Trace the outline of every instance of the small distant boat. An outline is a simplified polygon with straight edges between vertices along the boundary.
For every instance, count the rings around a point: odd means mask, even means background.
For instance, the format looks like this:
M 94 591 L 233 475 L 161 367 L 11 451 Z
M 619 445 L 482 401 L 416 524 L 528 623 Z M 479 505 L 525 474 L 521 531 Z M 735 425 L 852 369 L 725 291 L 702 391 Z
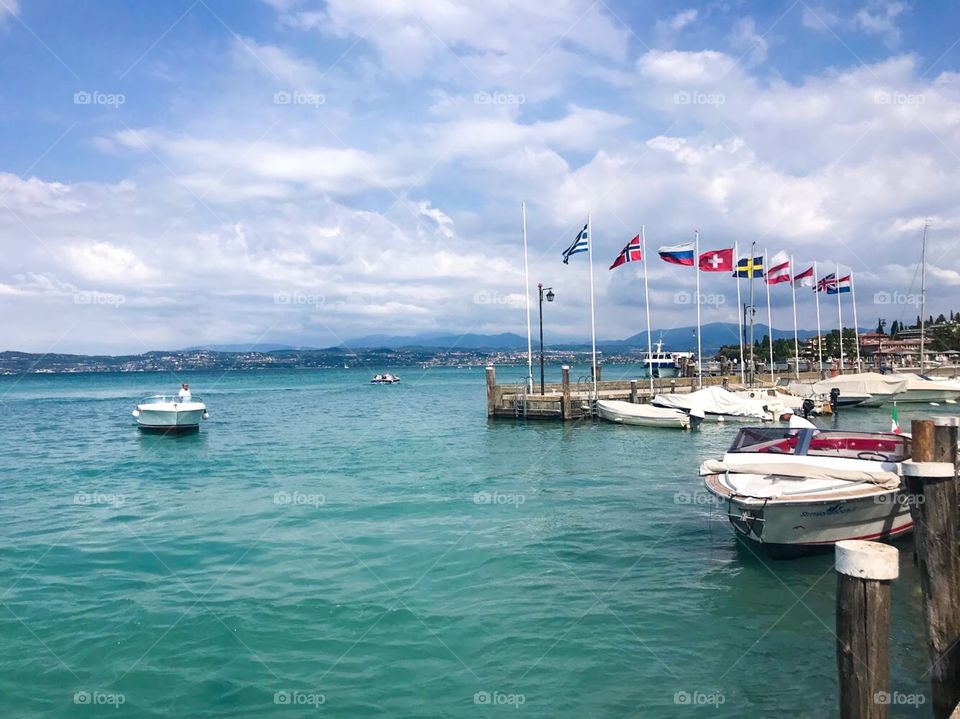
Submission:
M 610 400 L 598 400 L 596 404 L 598 413 L 601 418 L 611 422 L 638 426 L 685 429 L 697 429 L 704 417 L 695 412 L 687 413 L 680 410 L 656 407 L 646 404 L 634 404 L 626 401 Z
M 911 531 L 913 526 L 908 503 L 903 493 L 900 464 L 911 455 L 911 440 L 904 435 L 815 429 L 796 425 L 789 427 L 742 428 L 721 461 L 705 461 L 700 470 L 707 490 L 718 499 L 737 535 L 761 545 L 773 557 L 791 556 L 851 539 L 871 539 L 888 540 Z
M 397 376 L 390 373 L 376 374 L 371 381 L 371 384 L 382 384 L 387 385 L 399 383 L 401 379 Z
M 137 419 L 138 426 L 141 430 L 163 432 L 186 432 L 198 430 L 201 421 L 209 417 L 205 404 L 198 398 L 193 397 L 182 399 L 177 396 L 155 395 L 141 400 L 131 414 Z

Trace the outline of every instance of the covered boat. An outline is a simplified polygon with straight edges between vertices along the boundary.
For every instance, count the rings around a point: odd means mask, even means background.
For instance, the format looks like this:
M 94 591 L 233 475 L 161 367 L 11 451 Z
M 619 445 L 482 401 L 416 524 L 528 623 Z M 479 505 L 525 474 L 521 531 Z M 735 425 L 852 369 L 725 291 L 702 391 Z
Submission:
M 760 400 L 741 397 L 720 387 L 711 387 L 684 394 L 666 394 L 656 395 L 652 401 L 655 406 L 680 410 L 688 413 L 695 411 L 702 413 L 707 421 L 745 421 L 750 422 L 775 420 L 788 411 L 784 405 L 776 400 Z
M 891 539 L 909 532 L 913 525 L 899 467 L 911 454 L 910 438 L 898 434 L 819 430 L 811 428 L 762 427 L 742 429 L 721 461 L 705 461 L 700 470 L 707 490 L 719 501 L 737 535 L 761 545 L 771 556 L 791 556 L 851 539 Z
M 634 404 L 629 402 L 616 400 L 598 400 L 596 404 L 598 415 L 603 419 L 616 423 L 650 427 L 657 427 L 687 429 L 697 428 L 702 420 L 702 416 L 698 412 L 688 413 L 681 410 L 658 407 L 647 404 Z
M 898 375 L 887 375 L 871 372 L 835 376 L 809 385 L 794 383 L 790 386 L 793 393 L 802 393 L 795 390 L 804 387 L 811 393 L 827 399 L 834 388 L 840 391 L 839 406 L 879 406 L 885 402 L 893 400 L 906 389 L 906 379 Z

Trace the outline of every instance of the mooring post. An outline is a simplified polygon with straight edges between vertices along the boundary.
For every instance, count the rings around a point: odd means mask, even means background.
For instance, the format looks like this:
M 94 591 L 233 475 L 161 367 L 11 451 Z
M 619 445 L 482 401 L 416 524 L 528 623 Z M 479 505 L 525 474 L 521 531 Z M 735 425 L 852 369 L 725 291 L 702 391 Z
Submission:
M 571 402 L 570 379 L 570 366 L 564 365 L 561 367 L 562 379 L 562 392 L 561 415 L 563 420 L 571 419 Z
M 836 613 L 837 657 L 840 693 L 839 702 L 841 719 L 887 719 L 889 704 L 889 641 L 891 610 L 891 580 L 898 578 L 898 549 L 889 545 L 859 540 L 837 542 L 835 549 L 835 567 L 837 575 Z
M 958 418 L 946 417 L 935 420 L 917 419 L 912 421 L 912 459 L 901 464 L 906 478 L 911 512 L 913 518 L 916 554 L 922 589 L 932 689 L 933 716 L 937 719 L 947 719 L 960 702 L 960 550 L 960 525 L 958 521 L 957 456 Z
M 490 365 L 486 367 L 487 412 L 488 416 L 494 416 L 496 403 L 495 401 L 496 385 L 496 378 L 494 366 Z
M 635 404 L 638 403 L 638 381 L 634 379 L 630 381 L 630 402 Z

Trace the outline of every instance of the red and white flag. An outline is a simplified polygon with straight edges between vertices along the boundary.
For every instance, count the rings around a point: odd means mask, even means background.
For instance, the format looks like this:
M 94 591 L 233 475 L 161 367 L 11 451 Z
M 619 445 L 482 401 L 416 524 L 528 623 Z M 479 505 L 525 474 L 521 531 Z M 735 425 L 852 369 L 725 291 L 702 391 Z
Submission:
M 609 268 L 611 270 L 629 262 L 634 262 L 641 261 L 642 257 L 641 244 L 641 237 L 637 235 L 629 241 Z
M 699 269 L 706 272 L 729 272 L 733 270 L 734 265 L 733 248 L 728 248 L 701 253 L 698 263 Z
M 768 285 L 773 285 L 791 281 L 791 271 L 789 258 L 784 253 L 780 252 L 771 259 L 769 268 L 766 274 L 766 281 Z
M 814 274 L 814 267 L 811 265 L 810 267 L 794 276 L 793 278 L 793 282 L 796 286 L 807 287 L 813 287 L 815 283 Z

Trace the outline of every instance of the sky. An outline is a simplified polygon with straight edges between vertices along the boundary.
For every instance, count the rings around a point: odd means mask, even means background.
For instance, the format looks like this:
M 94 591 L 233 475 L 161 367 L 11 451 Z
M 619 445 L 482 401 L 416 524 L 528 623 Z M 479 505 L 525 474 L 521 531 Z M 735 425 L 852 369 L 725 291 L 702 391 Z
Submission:
M 170 0 L 164 2 L 0 0 L 0 349 L 42 352 L 126 353 L 213 343 L 276 342 L 310 346 L 336 345 L 367 334 L 526 332 L 521 202 L 527 203 L 530 278 L 557 293 L 544 315 L 547 338 L 584 339 L 590 332 L 589 261 L 583 253 L 562 264 L 561 253 L 591 215 L 598 338 L 622 338 L 646 329 L 641 262 L 607 271 L 622 246 L 644 225 L 654 328 L 693 325 L 695 272 L 657 260 L 657 247 L 691 241 L 699 229 L 701 251 L 737 246 L 793 255 L 798 272 L 816 260 L 820 273 L 853 271 L 860 327 L 919 314 L 921 230 L 928 219 L 928 315 L 960 309 L 960 204 L 960 8 L 957 3 L 896 0 L 656 2 L 649 0 L 559 0 L 549 3 L 489 0 Z M 701 274 L 702 321 L 737 321 L 737 282 L 725 274 Z M 773 326 L 792 327 L 792 292 L 782 284 L 771 291 Z M 814 294 L 801 289 L 797 301 L 800 327 L 816 328 Z M 837 323 L 835 296 L 820 307 L 825 328 Z M 758 285 L 758 319 L 766 320 L 765 294 Z M 844 321 L 852 325 L 852 303 L 844 296 Z

